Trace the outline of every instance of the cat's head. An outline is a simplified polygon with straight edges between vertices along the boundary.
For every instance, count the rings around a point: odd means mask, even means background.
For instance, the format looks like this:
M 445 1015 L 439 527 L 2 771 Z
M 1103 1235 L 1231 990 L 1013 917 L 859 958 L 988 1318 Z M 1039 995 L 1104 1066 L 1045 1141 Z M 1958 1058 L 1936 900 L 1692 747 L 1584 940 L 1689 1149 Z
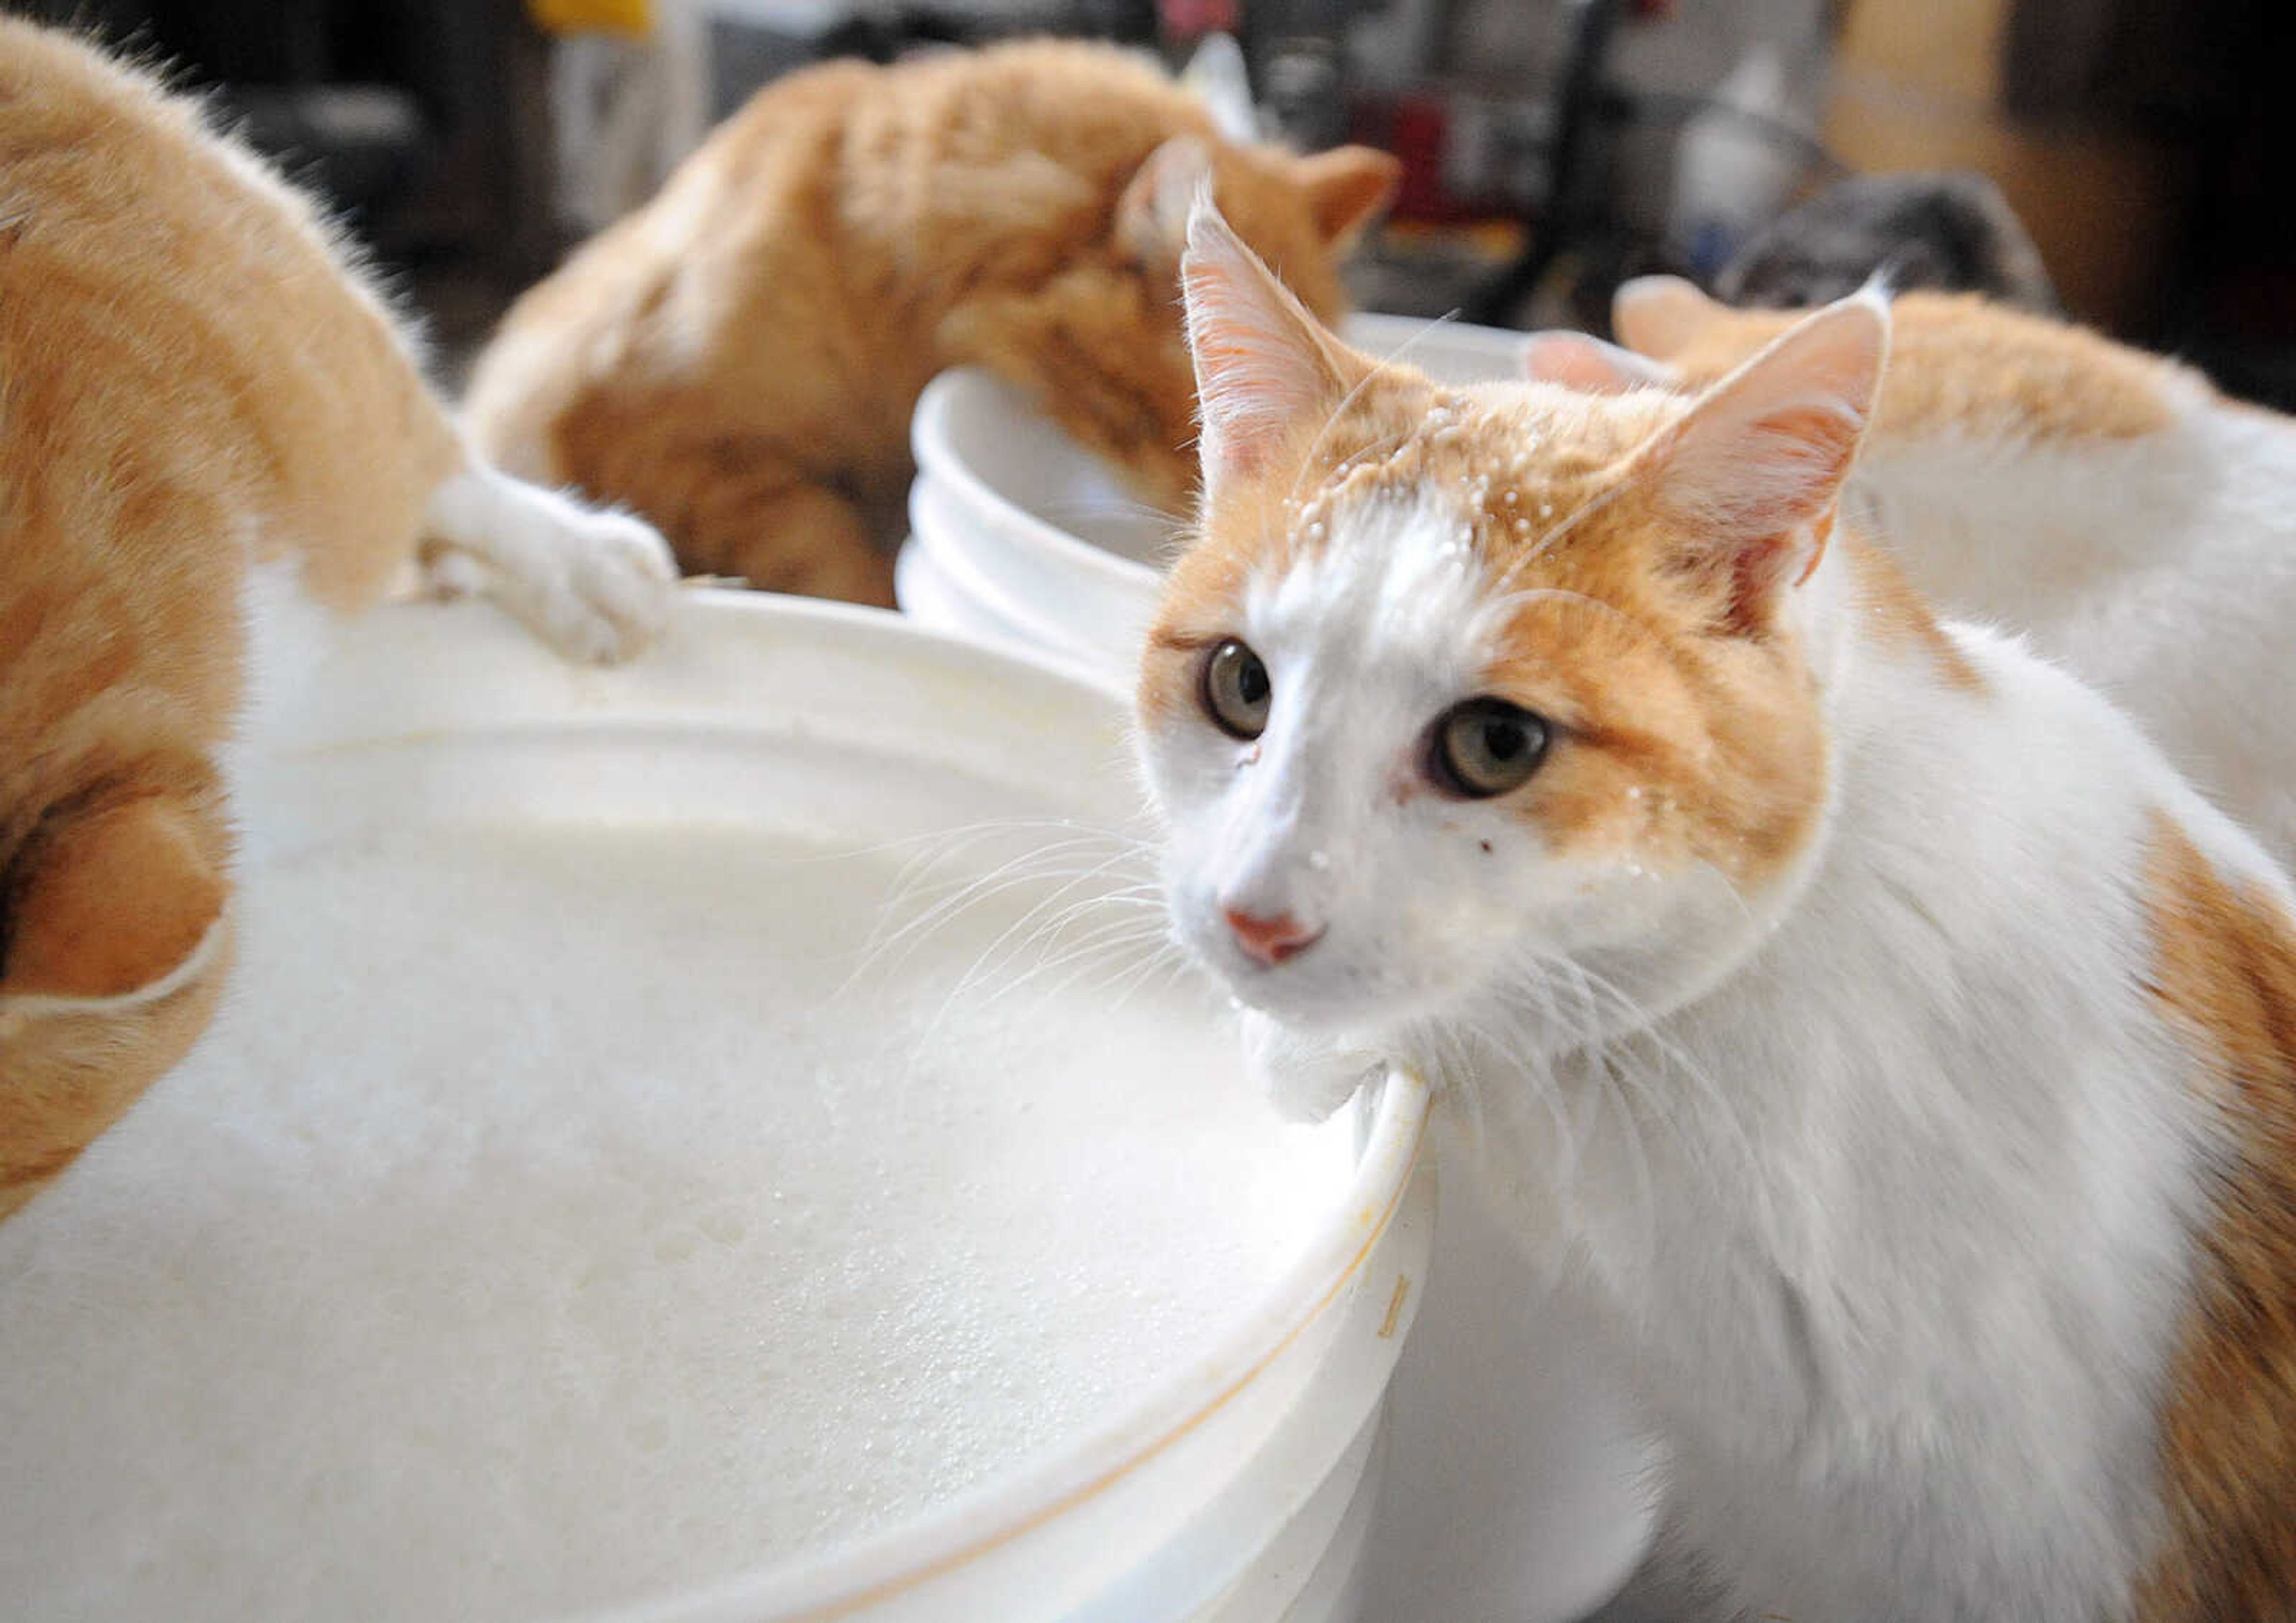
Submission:
M 0 866 L 0 1218 L 45 1186 L 184 1053 L 208 1024 L 232 955 L 222 824 L 209 793 L 153 789 L 144 791 L 102 791 L 60 801 L 40 816 Z
M 1321 320 L 1336 321 L 1348 306 L 1339 270 L 1361 234 L 1392 196 L 1401 172 L 1396 159 L 1370 148 L 1348 146 L 1307 156 L 1220 137 L 1206 122 L 1168 137 L 1108 178 L 1108 191 L 1073 212 L 1088 239 L 1073 247 L 1067 264 L 1037 283 L 966 302 L 951 316 L 941 336 L 953 357 L 985 365 L 1025 389 L 1070 436 L 1120 471 L 1138 496 L 1171 513 L 1185 511 L 1196 480 L 1194 382 L 1182 321 L 1179 279 L 1191 201 L 1208 185 L 1234 227 Z
M 1205 495 L 1197 539 L 1173 571 L 1150 636 L 1137 695 L 1144 768 L 1164 826 L 1163 886 L 1178 937 L 1244 1001 L 1300 1028 L 1375 1035 L 1465 1015 L 1573 973 L 1648 1005 L 1690 996 L 1739 960 L 1792 899 L 1822 838 L 1829 795 L 1825 686 L 1841 570 L 1823 570 L 1838 494 L 1864 431 L 1887 347 L 1887 308 L 1864 299 L 1824 310 L 1701 398 L 1653 389 L 1595 397 L 1532 381 L 1456 390 L 1341 347 L 1206 209 L 1191 221 L 1186 309 L 1201 387 Z

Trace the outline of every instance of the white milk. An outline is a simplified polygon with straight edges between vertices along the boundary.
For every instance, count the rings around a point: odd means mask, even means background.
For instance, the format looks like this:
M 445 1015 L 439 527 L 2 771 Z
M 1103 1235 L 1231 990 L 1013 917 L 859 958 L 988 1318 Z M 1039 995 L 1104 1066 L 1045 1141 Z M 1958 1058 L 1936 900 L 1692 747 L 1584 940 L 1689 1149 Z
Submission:
M 741 832 L 516 828 L 424 829 L 291 857 L 247 880 L 234 996 L 198 1051 L 0 1235 L 0 1587 L 11 1617 L 535 1619 L 726 1575 L 887 1524 L 1116 1414 L 1237 1318 L 1338 1198 L 1349 1166 L 1345 1134 L 1279 1126 L 1237 1076 L 1231 1036 L 1193 994 L 1147 982 L 1118 1001 L 1109 975 L 1049 972 L 1019 992 L 953 988 L 1025 908 L 1015 897 L 978 904 L 846 988 L 899 865 L 891 856 L 825 856 Z

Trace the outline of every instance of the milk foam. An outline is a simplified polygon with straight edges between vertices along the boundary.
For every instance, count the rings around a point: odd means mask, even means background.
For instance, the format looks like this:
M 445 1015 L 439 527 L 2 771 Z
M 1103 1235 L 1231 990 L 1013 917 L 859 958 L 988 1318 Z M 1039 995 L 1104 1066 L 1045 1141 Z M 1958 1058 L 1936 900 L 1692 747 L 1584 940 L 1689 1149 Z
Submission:
M 1345 1134 L 1280 1126 L 1236 1075 L 1234 1038 L 1191 993 L 1137 989 L 1119 1002 L 1094 975 L 1057 992 L 959 984 L 1024 904 L 986 902 L 848 986 L 898 864 L 727 832 L 524 827 L 418 831 L 288 857 L 247 877 L 234 994 L 196 1053 L 0 1236 L 0 1589 L 12 1616 L 540 1619 L 726 1576 L 885 1525 L 1109 1420 L 1231 1325 L 1333 1204 L 1348 1167 Z

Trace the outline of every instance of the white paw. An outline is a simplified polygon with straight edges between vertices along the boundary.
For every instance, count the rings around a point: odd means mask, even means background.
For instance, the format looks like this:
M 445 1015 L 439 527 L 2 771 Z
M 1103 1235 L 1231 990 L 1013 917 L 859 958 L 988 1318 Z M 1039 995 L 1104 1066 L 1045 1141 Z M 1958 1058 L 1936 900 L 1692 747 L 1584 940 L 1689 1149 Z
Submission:
M 476 592 L 492 597 L 570 660 L 615 663 L 636 656 L 656 638 L 668 621 L 677 576 L 668 547 L 649 524 L 628 515 L 591 509 L 567 496 L 476 467 L 446 482 L 431 498 L 428 521 L 438 543 L 430 552 L 425 572 L 430 589 L 447 596 Z
M 1256 1010 L 1243 1015 L 1242 1034 L 1247 1065 L 1278 1112 L 1290 1120 L 1321 1122 L 1349 1102 L 1365 1084 L 1376 1079 L 1386 1067 L 1385 1057 L 1365 1049 L 1332 1045 L 1330 1042 L 1297 1034 Z
M 569 657 L 600 662 L 619 662 L 638 655 L 660 635 L 670 616 L 677 574 L 668 546 L 651 526 L 629 515 L 578 511 L 560 548 L 564 566 L 562 591 L 551 594 L 544 634 Z

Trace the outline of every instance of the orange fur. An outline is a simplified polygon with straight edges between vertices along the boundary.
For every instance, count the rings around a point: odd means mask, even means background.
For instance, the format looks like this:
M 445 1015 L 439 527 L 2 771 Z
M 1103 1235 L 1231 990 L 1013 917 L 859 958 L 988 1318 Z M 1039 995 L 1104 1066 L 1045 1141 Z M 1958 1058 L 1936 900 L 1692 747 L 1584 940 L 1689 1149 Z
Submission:
M 1191 488 L 1193 389 L 1176 307 L 1178 223 L 1191 180 L 1185 137 L 1209 157 L 1222 208 L 1319 314 L 1334 316 L 1343 304 L 1333 261 L 1393 187 L 1393 160 L 1354 147 L 1307 159 L 1222 142 L 1200 103 L 1152 71 L 1102 47 L 1032 41 L 882 69 L 845 62 L 801 72 L 765 89 L 688 160 L 648 206 L 595 239 L 515 306 L 473 373 L 465 414 L 479 444 L 515 473 L 581 488 L 646 514 L 669 536 L 687 570 L 741 576 L 758 586 L 890 603 L 891 545 L 903 533 L 909 416 L 925 382 L 945 366 L 978 363 L 1024 387 L 1080 442 L 1112 459 L 1147 499 L 1177 509 Z
M 310 538 L 300 569 L 312 594 L 340 609 L 373 600 L 412 557 L 428 494 L 464 456 L 380 307 L 348 278 L 308 206 L 202 127 L 195 110 L 70 38 L 0 18 L 0 1215 L 29 1198 L 181 1054 L 206 1022 L 227 962 L 229 829 L 216 755 L 234 729 L 243 684 L 245 582 L 250 561 Z
M 1892 301 L 1892 364 L 1872 430 L 1878 439 L 1925 439 L 1955 430 L 1975 438 L 2015 431 L 2035 440 L 2138 438 L 2169 427 L 2175 391 L 2198 387 L 2198 380 L 2171 363 L 2113 342 L 2085 329 L 1988 302 L 1978 295 L 1909 292 Z M 1672 364 L 1693 387 L 1718 379 L 1791 327 L 1803 313 L 1732 310 L 1679 283 L 1642 299 L 1622 298 L 1613 317 L 1620 341 L 1640 353 Z
M 2224 880 L 2168 816 L 2157 817 L 2151 841 L 2149 906 L 2155 958 L 2152 990 L 2199 1061 L 2210 1091 L 2235 1130 L 2231 1162 L 2223 1171 L 2215 1220 L 2204 1237 L 2199 1303 L 2188 1324 L 2168 1406 L 2162 1465 L 2171 1525 L 2134 1614 L 2143 1623 L 2193 1623 L 2296 1618 L 2296 926 L 2271 897 Z

